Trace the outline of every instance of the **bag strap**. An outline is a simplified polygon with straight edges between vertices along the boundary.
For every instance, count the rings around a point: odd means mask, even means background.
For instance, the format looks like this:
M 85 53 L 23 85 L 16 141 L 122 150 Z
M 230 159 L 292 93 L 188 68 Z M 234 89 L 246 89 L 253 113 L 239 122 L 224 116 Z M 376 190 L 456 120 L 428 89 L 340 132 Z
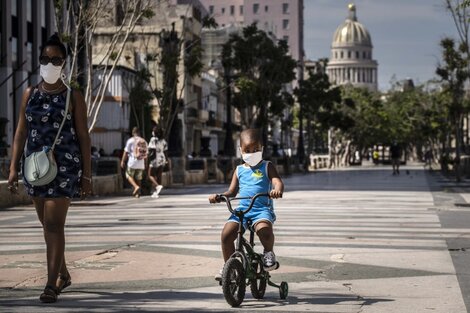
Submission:
M 68 114 L 70 101 L 71 93 L 71 88 L 67 86 L 67 90 L 66 103 L 64 115 L 62 122 L 59 128 L 56 136 L 52 145 L 51 150 L 54 151 L 55 146 L 60 134 L 62 129 L 64 125 Z

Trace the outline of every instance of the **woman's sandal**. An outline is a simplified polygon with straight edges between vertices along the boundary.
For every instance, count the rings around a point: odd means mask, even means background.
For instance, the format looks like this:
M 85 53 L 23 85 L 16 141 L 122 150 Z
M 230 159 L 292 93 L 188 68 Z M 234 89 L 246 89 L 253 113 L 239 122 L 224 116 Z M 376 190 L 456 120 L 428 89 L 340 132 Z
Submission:
M 59 295 L 65 288 L 66 288 L 70 286 L 71 284 L 72 283 L 70 274 L 66 275 L 68 276 L 63 275 L 59 275 L 59 283 L 57 287 Z
M 59 292 L 57 288 L 53 286 L 47 285 L 42 293 L 39 298 L 41 302 L 46 303 L 54 303 L 57 301 Z

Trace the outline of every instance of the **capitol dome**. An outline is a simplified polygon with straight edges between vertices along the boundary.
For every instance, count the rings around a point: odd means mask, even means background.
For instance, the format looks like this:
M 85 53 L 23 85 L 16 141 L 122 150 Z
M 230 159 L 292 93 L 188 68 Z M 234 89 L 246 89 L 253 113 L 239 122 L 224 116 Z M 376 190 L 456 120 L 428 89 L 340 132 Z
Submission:
M 357 21 L 356 13 L 356 9 L 354 4 L 349 4 L 349 16 L 344 23 L 337 28 L 333 37 L 333 45 L 348 45 L 350 44 L 368 46 L 372 46 L 371 39 L 370 35 L 367 29 L 362 24 Z
M 371 37 L 369 32 L 364 25 L 358 22 L 356 14 L 356 6 L 353 4 L 349 4 L 349 14 L 345 21 L 337 28 L 333 36 L 331 48 L 331 57 L 327 69 L 328 74 L 331 82 L 336 85 L 342 85 L 349 84 L 355 87 L 363 87 L 372 90 L 377 90 L 377 70 L 378 64 L 372 57 L 373 47 Z

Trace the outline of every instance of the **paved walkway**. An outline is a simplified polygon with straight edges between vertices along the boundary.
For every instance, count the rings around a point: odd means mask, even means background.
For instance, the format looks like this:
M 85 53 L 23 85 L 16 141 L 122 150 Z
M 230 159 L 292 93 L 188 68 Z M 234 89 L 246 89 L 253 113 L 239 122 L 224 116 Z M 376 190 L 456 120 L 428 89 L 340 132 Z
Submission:
M 389 167 L 358 168 L 293 176 L 285 179 L 286 193 L 284 199 L 276 201 L 277 222 L 275 228 L 277 254 L 282 267 L 274 273 L 273 281 L 289 281 L 290 294 L 286 300 L 280 300 L 277 291 L 269 286 L 264 300 L 254 300 L 248 293 L 242 306 L 245 311 L 280 312 L 434 312 L 451 313 L 467 312 L 465 306 L 469 293 L 469 257 L 465 247 L 470 247 L 470 195 L 465 193 L 469 186 L 465 183 L 457 185 L 437 174 L 427 174 L 419 167 L 404 167 L 400 176 L 392 176 Z M 32 207 L 18 207 L 0 211 L 0 312 L 214 312 L 231 311 L 212 276 L 223 266 L 219 245 L 220 230 L 227 216 L 225 205 L 209 205 L 207 199 L 209 193 L 224 191 L 224 185 L 164 190 L 160 199 L 145 197 L 140 199 L 118 198 L 97 199 L 74 204 L 69 213 L 66 231 L 67 257 L 74 283 L 62 294 L 58 303 L 46 306 L 37 300 L 45 281 L 45 255 L 41 229 Z

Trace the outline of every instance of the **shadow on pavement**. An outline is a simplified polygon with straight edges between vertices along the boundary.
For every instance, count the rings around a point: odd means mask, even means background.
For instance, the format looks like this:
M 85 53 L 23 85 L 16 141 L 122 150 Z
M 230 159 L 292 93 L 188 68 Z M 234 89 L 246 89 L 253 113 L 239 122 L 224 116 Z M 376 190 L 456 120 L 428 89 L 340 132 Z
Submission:
M 41 304 L 37 298 L 19 299 L 18 300 L 4 299 L 0 300 L 0 308 L 10 308 L 13 313 L 16 308 L 28 309 L 33 311 L 39 308 L 43 311 L 48 309 L 52 312 L 70 312 L 70 310 L 88 312 L 130 312 L 133 308 L 141 311 L 162 312 L 220 312 L 228 310 L 232 310 L 227 303 L 227 308 L 210 310 L 206 308 L 198 308 L 197 302 L 202 302 L 201 305 L 207 305 L 207 301 L 225 302 L 221 293 L 182 291 L 174 292 L 168 291 L 122 292 L 81 291 L 62 293 L 58 302 L 54 304 Z M 285 300 L 274 298 L 269 293 L 264 300 L 255 300 L 248 295 L 240 307 L 247 309 L 264 309 L 272 307 L 286 307 L 296 305 L 333 305 L 344 302 L 348 302 L 352 305 L 365 306 L 380 302 L 395 301 L 391 299 L 373 298 L 364 298 L 354 295 L 327 293 L 321 293 L 312 295 L 299 296 L 290 296 Z M 315 307 L 308 310 L 314 312 Z M 186 303 L 197 301 L 193 304 Z M 177 308 L 186 306 L 186 308 Z
M 397 191 L 410 191 L 421 192 L 439 191 L 444 187 L 470 187 L 470 181 L 465 181 L 458 183 L 450 179 L 446 179 L 437 171 L 424 170 L 417 166 L 401 168 L 399 175 L 392 175 L 392 170 L 385 167 L 375 168 L 366 167 L 362 168 L 350 168 L 334 170 L 324 170 L 302 174 L 294 174 L 289 176 L 281 175 L 284 182 L 286 191 Z M 181 194 L 190 194 L 199 195 L 208 193 L 208 188 L 213 190 L 222 192 L 228 188 L 229 184 L 214 184 L 210 185 L 198 185 L 186 186 L 183 188 L 166 188 L 164 196 L 169 196 Z

